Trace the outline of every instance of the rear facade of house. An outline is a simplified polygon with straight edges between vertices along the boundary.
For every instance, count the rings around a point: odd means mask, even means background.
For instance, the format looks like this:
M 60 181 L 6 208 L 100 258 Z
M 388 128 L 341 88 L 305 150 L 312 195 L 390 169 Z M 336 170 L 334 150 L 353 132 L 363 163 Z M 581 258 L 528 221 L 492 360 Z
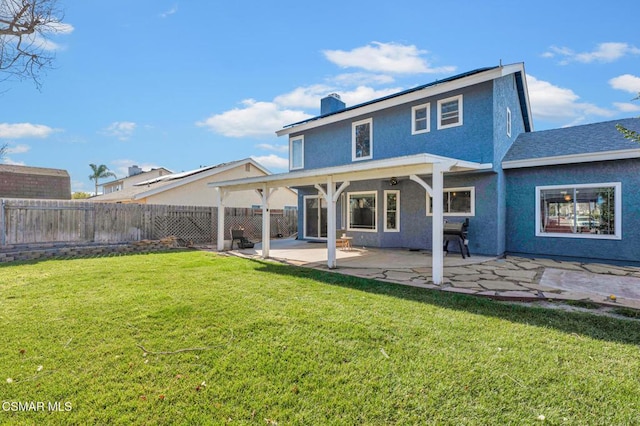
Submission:
M 472 254 L 499 255 L 506 251 L 506 180 L 500 163 L 518 135 L 532 130 L 524 69 L 521 63 L 504 67 L 483 68 L 367 103 L 347 108 L 335 94 L 323 99 L 320 116 L 288 127 L 278 133 L 289 137 L 291 171 L 322 169 L 421 154 L 427 154 L 487 165 L 482 171 L 444 173 L 444 219 L 455 223 L 469 219 L 469 244 Z M 417 249 L 431 249 L 431 200 L 422 187 L 407 176 L 352 182 L 338 200 L 337 224 L 340 232 L 349 233 L 355 246 L 390 247 Z M 302 186 L 298 189 L 299 238 L 313 240 L 326 238 L 326 204 L 313 186 Z M 419 177 L 429 184 L 431 176 L 425 175 Z

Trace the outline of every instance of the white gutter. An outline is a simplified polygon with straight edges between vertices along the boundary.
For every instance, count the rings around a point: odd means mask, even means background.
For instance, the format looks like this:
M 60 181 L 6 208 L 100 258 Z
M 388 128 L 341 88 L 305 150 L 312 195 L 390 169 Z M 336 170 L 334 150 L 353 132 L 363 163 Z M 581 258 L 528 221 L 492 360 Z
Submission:
M 625 159 L 640 158 L 640 148 L 631 149 L 575 154 L 574 154 L 527 159 L 506 161 L 502 161 L 502 169 L 509 169 L 555 165 L 604 161 Z

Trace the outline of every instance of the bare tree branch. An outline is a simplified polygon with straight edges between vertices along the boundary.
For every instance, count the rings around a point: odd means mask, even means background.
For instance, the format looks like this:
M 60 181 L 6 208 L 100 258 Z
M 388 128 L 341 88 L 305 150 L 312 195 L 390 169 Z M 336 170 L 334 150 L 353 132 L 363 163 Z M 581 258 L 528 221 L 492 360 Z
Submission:
M 21 79 L 32 79 L 39 89 L 41 85 L 39 78 L 40 73 L 52 65 L 54 56 L 48 44 L 49 36 L 61 32 L 63 14 L 57 7 L 57 0 L 0 0 L 0 67 L 1 81 L 14 77 Z

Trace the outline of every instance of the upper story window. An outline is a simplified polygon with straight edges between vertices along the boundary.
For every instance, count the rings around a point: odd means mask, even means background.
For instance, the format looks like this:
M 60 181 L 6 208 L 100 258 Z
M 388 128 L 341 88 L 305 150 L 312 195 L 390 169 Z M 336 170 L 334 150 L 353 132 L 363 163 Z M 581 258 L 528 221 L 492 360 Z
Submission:
M 430 131 L 430 103 L 416 106 L 412 107 L 412 134 L 418 134 L 425 133 Z
M 462 187 L 460 188 L 445 188 L 443 191 L 443 212 L 444 216 L 475 216 L 475 187 Z M 432 200 L 427 193 L 427 215 L 432 215 Z
M 372 118 L 352 123 L 352 159 L 353 161 L 373 158 L 372 157 L 373 139 Z
M 438 129 L 445 129 L 451 127 L 459 126 L 463 124 L 463 99 L 462 94 L 454 97 L 443 99 L 438 101 Z
M 511 112 L 509 108 L 507 108 L 506 113 L 506 132 L 508 137 L 511 137 L 512 125 L 512 119 Z
M 621 182 L 608 183 L 586 184 L 536 187 L 536 237 L 561 237 L 615 239 L 621 239 Z
M 290 170 L 300 169 L 304 168 L 304 136 L 299 136 L 290 139 L 289 154 L 290 162 L 289 166 Z

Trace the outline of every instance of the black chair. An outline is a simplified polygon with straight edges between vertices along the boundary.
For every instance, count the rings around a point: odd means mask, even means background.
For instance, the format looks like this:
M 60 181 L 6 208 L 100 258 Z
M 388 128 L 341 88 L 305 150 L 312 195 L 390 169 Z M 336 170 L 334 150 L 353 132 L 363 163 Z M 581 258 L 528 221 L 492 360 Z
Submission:
M 463 260 L 465 257 L 465 250 L 467 256 L 470 257 L 470 254 L 468 244 L 468 234 L 469 218 L 466 218 L 464 222 L 445 222 L 443 230 L 443 242 L 445 254 L 447 254 L 449 241 L 457 241 L 460 248 L 460 250 Z
M 231 232 L 232 236 L 231 248 L 233 251 L 233 245 L 235 241 L 238 241 L 238 248 L 243 249 L 248 248 L 252 248 L 254 247 L 254 243 L 250 241 L 245 237 L 244 236 L 244 229 L 234 230 L 232 228 Z

